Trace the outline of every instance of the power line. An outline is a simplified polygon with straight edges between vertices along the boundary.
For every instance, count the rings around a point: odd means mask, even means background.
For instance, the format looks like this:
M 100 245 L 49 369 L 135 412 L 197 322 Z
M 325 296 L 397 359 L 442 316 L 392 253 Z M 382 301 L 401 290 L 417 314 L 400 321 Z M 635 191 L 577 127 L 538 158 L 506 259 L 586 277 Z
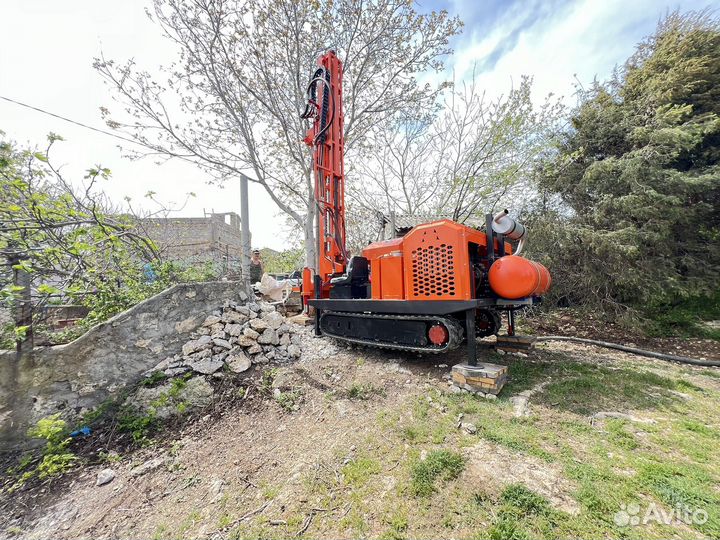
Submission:
M 24 103 L 15 100 L 4 96 L 0 96 L 1 99 L 14 104 L 48 115 L 73 124 L 97 132 L 131 143 L 143 146 L 142 144 L 132 139 L 104 130 L 91 126 L 82 123 L 68 118 L 34 106 Z
M 98 128 L 80 122 L 51 112 L 4 96 L 0 96 L 0 99 L 41 113 L 93 131 L 147 148 L 147 146 L 135 140 Z M 182 155 L 171 155 L 171 158 L 177 158 L 192 164 L 196 166 L 200 166 L 197 162 Z M 211 169 L 220 170 L 215 167 L 210 167 Z

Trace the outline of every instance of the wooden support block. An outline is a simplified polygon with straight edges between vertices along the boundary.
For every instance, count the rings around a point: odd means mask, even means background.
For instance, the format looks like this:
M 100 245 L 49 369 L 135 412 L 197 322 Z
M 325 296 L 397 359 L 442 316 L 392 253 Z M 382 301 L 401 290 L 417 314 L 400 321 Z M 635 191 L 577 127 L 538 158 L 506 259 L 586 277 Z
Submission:
M 513 336 L 503 335 L 499 335 L 495 344 L 495 349 L 502 350 L 508 352 L 526 352 L 534 348 L 536 341 L 536 337 L 534 336 L 517 335 Z
M 472 366 L 465 364 L 459 364 L 452 367 L 452 377 L 453 383 L 458 387 L 476 393 L 488 393 L 496 395 L 500 392 L 507 379 L 507 366 L 502 366 L 495 364 L 484 363 L 477 366 Z

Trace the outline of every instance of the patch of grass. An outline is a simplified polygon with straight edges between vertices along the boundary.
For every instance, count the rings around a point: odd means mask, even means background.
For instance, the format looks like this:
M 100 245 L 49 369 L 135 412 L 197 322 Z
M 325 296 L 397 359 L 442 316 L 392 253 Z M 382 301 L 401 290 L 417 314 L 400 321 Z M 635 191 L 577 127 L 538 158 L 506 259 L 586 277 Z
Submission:
M 586 364 L 559 366 L 549 373 L 555 381 L 546 386 L 534 399 L 547 405 L 570 411 L 577 414 L 589 415 L 600 410 L 621 410 L 645 408 L 654 408 L 658 406 L 676 402 L 680 399 L 669 391 L 691 387 L 698 388 L 687 381 L 680 381 L 651 372 L 625 368 L 613 369 L 602 366 Z
M 532 491 L 522 484 L 509 484 L 501 494 L 500 501 L 505 504 L 511 505 L 523 515 L 529 515 L 546 513 L 550 510 L 550 506 L 546 498 Z
M 538 457 L 548 462 L 555 461 L 553 455 L 539 447 L 532 441 L 533 437 L 531 436 L 529 441 L 524 440 L 519 434 L 516 434 L 514 430 L 508 429 L 498 429 L 492 426 L 480 425 L 480 435 L 486 440 L 513 450 Z M 527 432 L 522 434 L 527 436 Z
M 679 425 L 684 429 L 691 432 L 715 439 L 720 438 L 720 431 L 707 425 L 695 420 L 691 419 L 684 419 L 680 421 Z
M 618 446 L 625 449 L 632 450 L 636 449 L 639 445 L 634 436 L 626 431 L 627 422 L 620 419 L 609 419 L 606 423 L 606 427 L 609 433 L 609 440 Z
M 134 442 L 139 443 L 147 443 L 150 433 L 157 427 L 158 419 L 153 408 L 151 408 L 145 413 L 141 413 L 132 407 L 128 406 L 122 406 L 118 413 L 118 429 L 122 432 L 131 433 Z
M 381 540 L 404 540 L 407 536 L 407 531 L 409 526 L 407 513 L 403 511 L 394 513 L 390 516 L 385 518 L 384 521 L 388 526 L 388 528 L 380 537 Z
M 446 481 L 455 479 L 461 474 L 465 466 L 465 460 L 461 454 L 447 450 L 438 450 L 429 452 L 425 460 L 419 460 L 411 467 L 411 484 L 410 489 L 412 494 L 416 496 L 425 497 L 432 495 L 436 490 L 435 484 L 438 479 Z
M 266 484 L 261 486 L 263 496 L 266 500 L 270 500 L 274 499 L 278 496 L 280 492 L 280 488 L 277 486 Z
M 487 537 L 491 540 L 530 540 L 530 534 L 526 529 L 522 527 L 520 522 L 511 515 L 505 514 L 501 514 L 487 531 Z M 484 535 L 477 538 L 485 538 Z
M 357 487 L 361 486 L 367 483 L 371 476 L 378 474 L 381 470 L 381 465 L 378 460 L 368 457 L 358 457 L 343 466 L 342 473 L 346 483 L 352 486 Z
M 165 381 L 167 377 L 163 372 L 159 371 L 153 373 L 148 377 L 147 377 L 140 382 L 140 385 L 146 387 L 151 387 L 155 386 L 159 383 Z
M 384 395 L 384 392 L 382 388 L 375 387 L 372 383 L 353 383 L 347 391 L 346 394 L 347 398 L 353 400 L 367 400 L 376 395 Z
M 301 399 L 303 394 L 301 390 L 298 389 L 290 391 L 274 394 L 273 399 L 286 411 L 290 412 L 298 410 Z
M 703 321 L 720 320 L 720 289 L 712 295 L 706 296 L 694 296 L 671 303 L 651 306 L 644 312 L 649 320 L 646 325 L 646 330 L 650 335 L 659 336 L 665 336 L 672 335 L 686 337 L 696 337 L 720 340 L 720 329 L 710 328 L 702 324 Z

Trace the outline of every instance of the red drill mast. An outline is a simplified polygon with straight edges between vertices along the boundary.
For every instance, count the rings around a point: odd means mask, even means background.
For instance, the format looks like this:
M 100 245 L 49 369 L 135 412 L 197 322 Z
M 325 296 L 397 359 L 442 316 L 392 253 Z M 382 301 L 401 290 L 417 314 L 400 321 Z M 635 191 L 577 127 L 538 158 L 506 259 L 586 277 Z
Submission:
M 348 258 L 345 245 L 344 148 L 342 93 L 342 64 L 333 50 L 318 59 L 318 67 L 311 79 L 307 90 L 308 102 L 301 118 L 313 119 L 313 124 L 303 140 L 312 148 L 315 186 L 317 253 L 315 275 L 319 277 L 320 289 L 317 295 L 312 269 L 305 268 L 303 274 L 303 295 L 328 298 L 331 278 L 345 273 Z

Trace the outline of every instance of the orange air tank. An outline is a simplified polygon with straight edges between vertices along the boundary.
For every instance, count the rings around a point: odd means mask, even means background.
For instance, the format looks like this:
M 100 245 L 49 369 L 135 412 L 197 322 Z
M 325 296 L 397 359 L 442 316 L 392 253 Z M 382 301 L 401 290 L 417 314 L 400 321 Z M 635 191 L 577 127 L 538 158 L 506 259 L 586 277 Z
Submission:
M 493 263 L 489 271 L 489 282 L 493 291 L 501 297 L 508 299 L 518 299 L 541 295 L 549 289 L 551 282 L 549 271 L 541 264 L 516 255 L 508 255 L 500 258 Z

